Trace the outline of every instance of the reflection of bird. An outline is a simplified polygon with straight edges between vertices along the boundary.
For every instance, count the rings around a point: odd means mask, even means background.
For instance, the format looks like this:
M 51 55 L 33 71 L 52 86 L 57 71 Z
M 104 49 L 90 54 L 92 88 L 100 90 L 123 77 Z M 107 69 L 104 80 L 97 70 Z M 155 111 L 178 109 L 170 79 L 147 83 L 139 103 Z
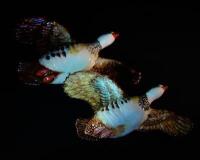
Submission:
M 190 120 L 181 117 L 176 115 L 172 112 L 167 111 L 163 110 L 152 109 L 150 106 L 153 101 L 157 99 L 163 94 L 166 89 L 166 87 L 162 85 L 153 88 L 147 92 L 142 96 L 129 97 L 121 88 L 119 88 L 117 84 L 106 76 L 94 72 L 88 71 L 83 72 L 79 72 L 69 75 L 65 82 L 64 87 L 64 92 L 71 97 L 74 98 L 83 100 L 89 103 L 92 108 L 94 112 L 94 116 L 90 119 L 77 119 L 76 124 L 77 132 L 80 137 L 85 139 L 92 140 L 103 138 L 115 138 L 119 137 L 124 136 L 135 130 L 143 131 L 148 130 L 161 130 L 171 135 L 177 135 L 186 134 L 191 128 L 191 124 Z
M 119 75 L 117 69 L 127 68 L 123 71 L 131 76 L 133 85 L 138 83 L 141 77 L 139 73 L 132 69 L 115 60 L 111 60 L 99 57 L 99 52 L 104 48 L 112 44 L 119 35 L 114 32 L 102 35 L 98 38 L 96 42 L 88 44 L 84 44 L 80 43 L 74 44 L 71 43 L 71 38 L 69 32 L 61 25 L 55 22 L 49 22 L 42 18 L 30 18 L 26 19 L 18 25 L 16 35 L 18 41 L 26 44 L 33 45 L 41 51 L 48 51 L 47 53 L 42 55 L 36 62 L 26 63 L 21 62 L 18 66 L 18 71 L 20 79 L 27 84 L 39 84 L 43 83 L 50 84 L 62 84 L 67 76 L 71 73 L 78 71 L 87 70 L 92 70 L 99 73 L 104 74 L 110 75 L 114 79 L 118 79 Z

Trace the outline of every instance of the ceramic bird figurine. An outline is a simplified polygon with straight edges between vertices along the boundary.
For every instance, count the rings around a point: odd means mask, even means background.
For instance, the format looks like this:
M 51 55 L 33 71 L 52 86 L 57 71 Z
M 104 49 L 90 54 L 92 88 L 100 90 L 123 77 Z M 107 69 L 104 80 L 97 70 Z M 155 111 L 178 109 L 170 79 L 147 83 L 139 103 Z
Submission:
M 66 30 L 64 30 L 62 26 L 56 23 L 47 23 L 41 19 L 31 19 L 31 21 L 29 20 L 27 25 L 21 25 L 26 26 L 25 31 L 17 32 L 17 39 L 23 39 L 23 37 L 28 37 L 29 41 L 34 41 L 28 36 L 24 36 L 24 33 L 27 29 L 27 35 L 31 35 L 29 29 L 31 31 L 39 26 L 40 30 L 42 27 L 42 35 L 49 35 L 52 46 L 56 46 L 59 41 L 59 46 L 54 50 L 52 50 L 47 53 L 43 55 L 39 58 L 38 62 L 33 62 L 33 64 L 27 63 L 21 63 L 18 68 L 18 71 L 22 78 L 26 79 L 27 81 L 32 79 L 35 84 L 35 82 L 42 83 L 62 84 L 68 74 L 78 71 L 91 69 L 94 66 L 97 59 L 100 51 L 113 43 L 118 35 L 114 32 L 106 34 L 99 36 L 95 42 L 87 44 L 80 43 L 74 44 L 70 44 L 70 36 Z M 62 32 L 62 38 L 55 38 L 55 36 L 50 36 L 54 31 L 56 27 L 59 36 Z M 63 37 L 67 39 L 64 42 Z M 63 40 L 62 43 L 60 43 L 61 39 Z M 51 32 L 48 30 L 54 30 Z M 37 41 L 42 41 L 41 39 Z M 22 27 L 19 29 L 18 30 L 22 29 Z M 41 24 L 43 24 L 42 26 L 41 28 Z
M 87 71 L 83 71 L 72 74 L 68 76 L 64 84 L 64 92 L 70 97 L 83 100 L 89 103 L 92 108 L 94 112 L 94 116 L 89 119 L 77 119 L 76 124 L 77 132 L 80 137 L 84 139 L 91 140 L 97 140 L 103 138 L 116 138 L 124 136 L 134 131 L 160 130 L 167 133 L 171 135 L 177 135 L 186 134 L 191 129 L 192 125 L 191 121 L 189 119 L 180 117 L 172 112 L 165 110 L 159 110 L 151 108 L 151 103 L 162 96 L 165 91 L 167 87 L 162 85 L 160 85 L 151 89 L 141 96 L 135 96 L 133 97 L 127 96 L 125 92 L 112 80 L 107 76 L 99 74 L 95 72 Z
M 18 69 L 19 78 L 26 84 L 34 85 L 45 84 L 63 84 L 66 77 L 71 73 L 78 72 L 76 71 L 91 70 L 97 72 L 101 74 L 107 75 L 118 83 L 118 82 L 124 86 L 122 81 L 119 81 L 122 74 L 127 75 L 128 79 L 131 79 L 130 84 L 125 86 L 136 86 L 139 82 L 141 78 L 141 73 L 127 66 L 116 60 L 108 59 L 99 57 L 99 52 L 103 49 L 112 44 L 118 36 L 118 34 L 114 32 L 102 35 L 94 42 L 89 44 L 85 44 L 81 43 L 73 44 L 69 33 L 66 28 L 56 22 L 50 22 L 43 18 L 28 18 L 23 21 L 18 25 L 16 35 L 18 41 L 28 44 L 33 45 L 41 51 L 49 51 L 45 54 L 42 54 L 39 59 L 33 62 L 20 62 L 17 69 Z
M 39 59 L 39 63 L 46 68 L 48 68 L 48 70 L 56 72 L 55 74 L 51 74 L 47 76 L 43 79 L 43 82 L 47 83 L 58 84 L 62 84 L 67 76 L 71 73 L 73 73 L 77 71 L 85 70 L 89 70 L 94 66 L 97 59 L 99 55 L 100 50 L 101 50 L 110 45 L 114 42 L 116 37 L 115 33 L 109 33 L 107 34 L 101 35 L 97 40 L 96 42 L 89 44 L 75 44 L 67 48 L 65 47 L 61 48 L 58 50 L 51 52 L 48 53 Z M 46 74 L 44 70 L 39 70 L 36 74 L 43 76 L 43 73 Z

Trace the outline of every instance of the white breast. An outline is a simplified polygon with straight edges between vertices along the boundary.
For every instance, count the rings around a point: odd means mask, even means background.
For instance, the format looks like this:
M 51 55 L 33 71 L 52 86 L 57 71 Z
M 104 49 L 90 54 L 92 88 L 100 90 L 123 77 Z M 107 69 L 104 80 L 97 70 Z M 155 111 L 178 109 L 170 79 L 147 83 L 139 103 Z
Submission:
M 78 71 L 90 69 L 95 63 L 95 62 L 97 55 L 93 55 L 86 49 L 88 48 L 84 48 L 76 53 L 71 53 L 66 47 L 65 50 L 66 56 L 60 54 L 60 56 L 56 56 L 52 57 L 51 54 L 52 53 L 47 54 L 39 60 L 39 63 L 47 68 L 48 68 L 54 71 L 61 72 L 61 73 L 52 83 L 56 84 L 61 83 L 63 83 L 65 79 L 69 74 L 69 73 L 73 73 Z M 50 58 L 48 59 L 45 57 L 49 56 Z
M 56 56 L 52 57 L 51 54 L 53 53 L 49 53 L 45 55 L 45 56 L 40 59 L 39 60 L 40 64 L 54 71 L 63 72 L 72 72 L 77 71 L 81 69 L 86 68 L 89 66 L 91 60 L 90 59 L 91 54 L 90 53 L 87 49 L 84 49 L 76 53 L 72 53 L 67 49 L 65 48 L 66 57 L 65 55 L 60 54 L 60 58 L 59 56 Z M 45 58 L 48 56 L 51 58 L 49 59 Z
M 96 117 L 102 121 L 103 123 L 112 128 L 115 128 L 121 125 L 124 125 L 125 127 L 125 128 L 124 132 L 117 136 L 118 137 L 123 136 L 133 131 L 133 130 L 138 128 L 144 120 L 144 112 L 142 109 L 137 103 L 130 100 L 126 103 L 121 104 L 121 102 L 120 101 L 116 102 L 119 104 L 119 108 L 115 107 L 113 109 L 111 105 L 108 106 L 109 111 L 103 110 L 105 111 L 99 111 L 96 113 Z

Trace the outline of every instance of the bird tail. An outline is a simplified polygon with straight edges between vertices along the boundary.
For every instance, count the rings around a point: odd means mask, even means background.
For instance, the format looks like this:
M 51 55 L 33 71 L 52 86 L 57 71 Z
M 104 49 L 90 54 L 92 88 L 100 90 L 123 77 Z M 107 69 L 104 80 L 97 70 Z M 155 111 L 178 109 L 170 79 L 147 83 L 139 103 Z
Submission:
M 185 135 L 193 128 L 193 124 L 191 120 L 187 118 L 179 116 L 172 112 L 165 110 L 150 109 L 147 120 L 140 126 L 139 130 L 145 131 L 152 130 L 160 130 L 170 135 L 175 136 L 181 135 Z

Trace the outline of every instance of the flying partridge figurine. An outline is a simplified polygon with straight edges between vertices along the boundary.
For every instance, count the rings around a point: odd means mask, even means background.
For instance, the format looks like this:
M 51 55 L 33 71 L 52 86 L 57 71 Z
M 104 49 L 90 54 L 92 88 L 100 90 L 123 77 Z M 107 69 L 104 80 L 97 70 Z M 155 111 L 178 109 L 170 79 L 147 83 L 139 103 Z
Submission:
M 141 74 L 136 71 L 116 60 L 108 59 L 99 57 L 99 52 L 103 49 L 107 47 L 112 44 L 119 35 L 113 32 L 99 36 L 95 42 L 91 43 L 78 43 L 76 44 L 72 43 L 71 37 L 67 29 L 58 23 L 49 21 L 43 18 L 27 18 L 20 23 L 17 27 L 16 35 L 17 41 L 27 44 L 35 46 L 39 50 L 46 53 L 41 55 L 36 61 L 32 62 L 19 62 L 18 68 L 19 78 L 26 84 L 36 85 L 41 84 L 63 84 L 66 77 L 70 74 L 78 71 L 89 70 L 110 76 L 110 78 L 115 80 L 119 80 L 120 75 L 118 70 L 121 69 L 125 73 L 132 79 L 131 83 L 136 85 L 140 82 Z
M 182 135 L 186 134 L 191 130 L 192 124 L 190 120 L 186 118 L 181 117 L 172 112 L 165 110 L 158 110 L 151 107 L 151 103 L 162 96 L 165 91 L 167 87 L 163 85 L 159 85 L 151 89 L 141 96 L 135 96 L 133 97 L 127 96 L 125 92 L 112 80 L 107 76 L 99 74 L 95 72 L 88 71 L 78 72 L 73 74 L 69 75 L 64 84 L 64 92 L 70 97 L 83 100 L 89 103 L 95 114 L 89 119 L 76 119 L 76 126 L 79 137 L 89 140 L 96 140 L 104 138 L 116 138 L 124 136 L 134 131 L 160 130 L 170 135 Z

